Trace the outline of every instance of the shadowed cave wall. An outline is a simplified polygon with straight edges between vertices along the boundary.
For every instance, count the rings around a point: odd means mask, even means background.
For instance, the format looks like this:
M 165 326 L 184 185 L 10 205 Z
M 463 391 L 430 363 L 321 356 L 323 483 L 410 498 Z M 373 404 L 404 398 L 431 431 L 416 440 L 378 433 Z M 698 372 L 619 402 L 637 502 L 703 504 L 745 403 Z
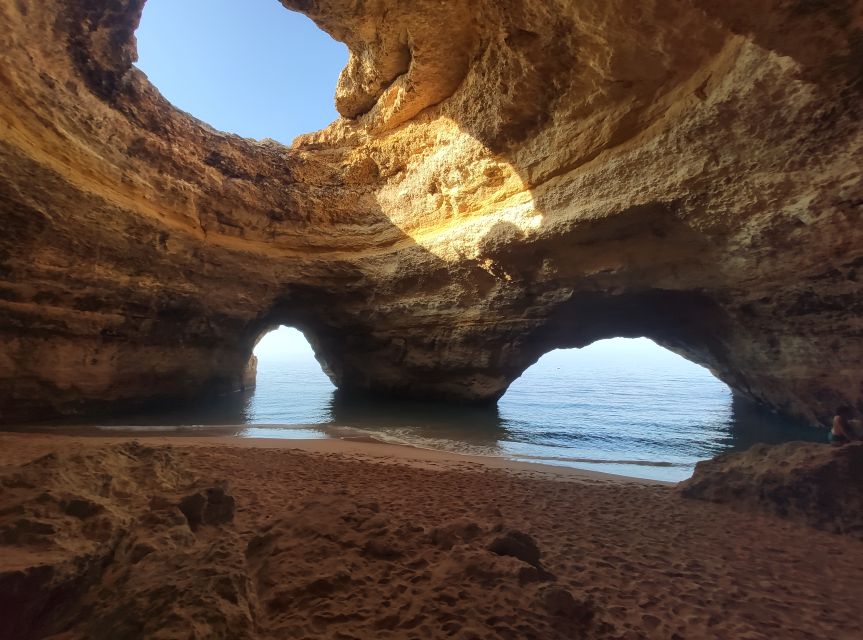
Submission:
M 784 0 L 712 3 L 700 0 L 411 2 L 285 1 L 286 7 L 302 11 L 352 51 L 335 93 L 341 120 L 286 147 L 218 132 L 168 104 L 133 64 L 142 0 L 0 0 L 0 280 L 0 422 L 129 409 L 239 387 L 256 339 L 268 327 L 284 323 L 303 330 L 334 383 L 344 390 L 473 402 L 494 402 L 517 376 L 547 351 L 616 336 L 646 336 L 708 368 L 740 393 L 812 422 L 826 419 L 839 402 L 863 407 L 863 224 L 863 126 L 863 2 Z

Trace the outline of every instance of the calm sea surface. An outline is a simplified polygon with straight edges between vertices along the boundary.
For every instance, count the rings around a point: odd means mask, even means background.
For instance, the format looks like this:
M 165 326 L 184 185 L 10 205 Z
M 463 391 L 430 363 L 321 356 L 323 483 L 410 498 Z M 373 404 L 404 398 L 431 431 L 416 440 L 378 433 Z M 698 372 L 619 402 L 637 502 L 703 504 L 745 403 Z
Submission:
M 310 438 L 344 435 L 367 435 L 386 441 L 469 454 L 502 456 L 525 461 L 571 466 L 637 477 L 676 481 L 690 477 L 695 463 L 725 451 L 746 449 L 754 443 L 793 440 L 824 440 L 820 431 L 788 423 L 743 399 L 732 397 L 730 389 L 705 370 L 643 339 L 602 341 L 580 350 L 555 351 L 546 355 L 510 387 L 495 409 L 455 407 L 442 404 L 360 402 L 340 396 L 310 354 L 282 358 L 260 355 L 257 390 L 225 396 L 186 410 L 119 420 L 116 425 L 242 425 L 230 431 L 244 437 Z

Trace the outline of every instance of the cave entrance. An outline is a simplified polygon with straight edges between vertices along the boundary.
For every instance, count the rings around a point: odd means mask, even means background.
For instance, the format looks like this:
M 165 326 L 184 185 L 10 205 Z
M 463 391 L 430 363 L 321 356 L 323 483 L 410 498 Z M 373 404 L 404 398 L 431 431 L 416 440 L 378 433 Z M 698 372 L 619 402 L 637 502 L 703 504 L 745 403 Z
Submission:
M 253 138 L 271 138 L 288 145 L 298 135 L 323 128 L 338 118 L 334 103 L 336 81 L 348 58 L 347 48 L 322 31 L 306 16 L 286 9 L 276 0 L 147 0 L 136 35 L 139 59 L 136 64 L 171 103 L 218 129 Z
M 331 421 L 331 406 L 334 386 L 315 357 L 313 349 L 301 331 L 287 326 L 280 326 L 264 334 L 255 346 L 253 354 L 257 361 L 256 386 L 249 405 L 249 422 L 279 424 L 316 424 Z
M 731 392 L 730 388 L 706 369 L 645 338 L 616 338 L 597 341 L 581 349 L 560 349 L 549 352 L 514 381 L 497 405 L 509 435 L 506 450 L 513 456 L 550 463 L 569 464 L 624 475 L 678 481 L 690 476 L 694 463 L 725 451 L 745 449 L 757 442 L 778 442 L 794 439 L 812 439 L 814 431 L 795 426 Z

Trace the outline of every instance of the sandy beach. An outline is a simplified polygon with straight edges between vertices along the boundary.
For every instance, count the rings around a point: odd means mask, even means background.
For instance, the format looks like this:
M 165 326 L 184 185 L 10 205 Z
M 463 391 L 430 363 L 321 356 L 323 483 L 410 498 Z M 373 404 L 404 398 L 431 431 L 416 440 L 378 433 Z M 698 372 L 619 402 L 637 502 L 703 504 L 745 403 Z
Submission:
M 105 438 L 4 434 L 0 436 L 0 598 L 1 638 L 759 638 L 858 638 L 863 619 L 859 605 L 863 574 L 863 543 L 782 520 L 681 498 L 673 486 L 574 470 L 468 457 L 365 441 L 338 440 L 285 441 L 224 438 Z

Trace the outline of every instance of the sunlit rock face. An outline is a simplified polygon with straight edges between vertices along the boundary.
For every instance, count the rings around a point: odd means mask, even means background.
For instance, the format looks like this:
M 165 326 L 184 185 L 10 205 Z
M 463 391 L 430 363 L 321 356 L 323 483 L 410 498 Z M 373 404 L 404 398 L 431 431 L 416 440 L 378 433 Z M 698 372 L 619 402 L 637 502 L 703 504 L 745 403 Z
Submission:
M 646 336 L 707 367 L 735 389 L 792 415 L 821 420 L 840 402 L 863 408 L 863 179 L 863 1 L 746 0 L 414 1 L 285 0 L 352 50 L 334 96 L 343 119 L 286 147 L 220 133 L 169 105 L 134 66 L 134 33 L 144 0 L 0 0 L 0 394 L 3 422 L 140 405 L 242 386 L 251 349 L 263 330 L 279 323 L 303 329 L 332 380 L 343 389 L 478 402 L 491 401 L 544 352 L 614 336 Z

